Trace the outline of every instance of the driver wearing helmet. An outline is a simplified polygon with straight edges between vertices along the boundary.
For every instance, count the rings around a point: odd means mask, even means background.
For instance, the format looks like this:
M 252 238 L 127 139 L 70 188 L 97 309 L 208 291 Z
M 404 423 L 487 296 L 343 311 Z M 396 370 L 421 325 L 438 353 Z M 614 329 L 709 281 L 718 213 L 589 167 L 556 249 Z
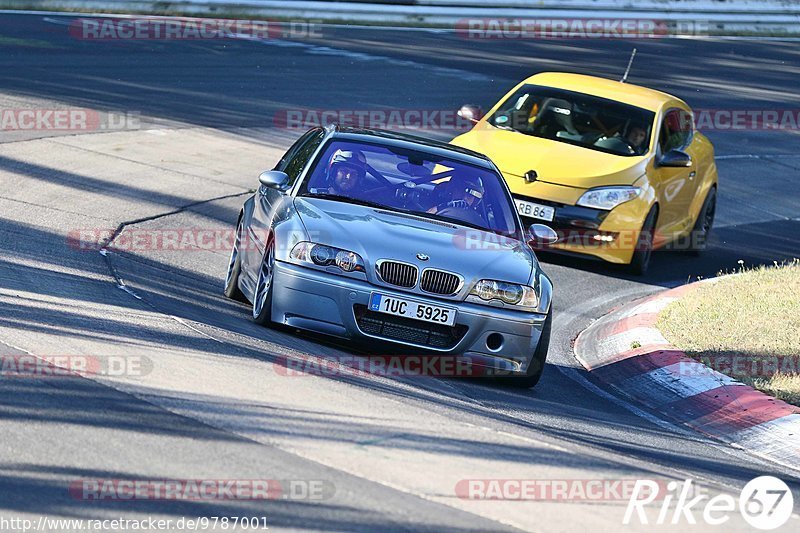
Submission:
M 363 153 L 357 150 L 345 150 L 339 149 L 333 154 L 329 163 L 327 175 L 329 187 L 327 193 L 351 197 L 358 193 L 366 175 L 366 159 Z
M 459 178 L 453 177 L 449 182 L 448 190 L 452 193 L 451 200 L 432 207 L 428 212 L 438 214 L 448 210 L 469 210 L 477 213 L 484 196 L 484 188 L 480 178 L 474 177 Z

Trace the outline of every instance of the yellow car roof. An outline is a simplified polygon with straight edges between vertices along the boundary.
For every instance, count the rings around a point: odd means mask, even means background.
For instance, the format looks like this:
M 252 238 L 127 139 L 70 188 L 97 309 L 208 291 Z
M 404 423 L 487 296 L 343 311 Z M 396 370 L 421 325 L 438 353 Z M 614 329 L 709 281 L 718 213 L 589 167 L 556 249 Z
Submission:
M 593 76 L 568 73 L 544 72 L 529 77 L 522 83 L 540 85 L 579 92 L 625 103 L 653 111 L 657 111 L 667 102 L 674 104 L 681 104 L 688 109 L 687 105 L 678 98 L 663 92 L 635 85 Z

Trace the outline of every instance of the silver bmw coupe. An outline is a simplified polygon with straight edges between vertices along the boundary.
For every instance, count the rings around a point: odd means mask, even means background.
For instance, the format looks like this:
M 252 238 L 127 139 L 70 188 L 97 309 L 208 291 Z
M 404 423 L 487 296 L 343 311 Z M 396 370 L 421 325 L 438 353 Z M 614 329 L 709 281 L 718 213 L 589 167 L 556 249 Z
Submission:
M 523 230 L 509 191 L 497 167 L 484 155 L 451 145 L 399 133 L 332 126 L 309 130 L 289 149 L 274 169 L 260 174 L 258 191 L 246 200 L 240 213 L 223 293 L 228 297 L 251 304 L 254 321 L 261 324 L 277 323 L 347 339 L 363 341 L 371 347 L 390 346 L 465 357 L 473 365 L 518 386 L 533 387 L 544 369 L 550 335 L 552 285 L 536 258 L 533 247 L 556 241 L 555 232 L 539 224 Z

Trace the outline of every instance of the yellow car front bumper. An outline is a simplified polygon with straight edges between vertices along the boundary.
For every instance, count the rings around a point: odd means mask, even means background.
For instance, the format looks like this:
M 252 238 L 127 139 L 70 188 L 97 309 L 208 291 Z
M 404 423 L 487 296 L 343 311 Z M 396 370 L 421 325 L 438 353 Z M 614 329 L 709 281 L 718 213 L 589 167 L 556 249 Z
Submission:
M 591 256 L 615 264 L 629 264 L 637 246 L 644 221 L 655 201 L 655 193 L 644 180 L 644 184 L 636 183 L 643 190 L 637 198 L 619 205 L 610 211 L 588 208 L 575 205 L 585 190 L 543 183 L 538 183 L 524 192 L 537 195 L 524 195 L 512 190 L 515 200 L 523 200 L 553 207 L 555 211 L 553 221 L 547 221 L 521 216 L 523 223 L 527 226 L 534 223 L 541 223 L 551 227 L 559 234 L 559 241 L 545 249 L 557 252 L 565 252 Z M 659 239 L 657 235 L 654 242 L 658 245 Z

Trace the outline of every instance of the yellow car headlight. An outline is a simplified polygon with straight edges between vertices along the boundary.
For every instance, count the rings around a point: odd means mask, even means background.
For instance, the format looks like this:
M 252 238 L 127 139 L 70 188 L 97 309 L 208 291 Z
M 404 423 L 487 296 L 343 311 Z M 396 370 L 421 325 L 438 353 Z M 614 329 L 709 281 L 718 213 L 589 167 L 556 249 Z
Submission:
M 637 187 L 629 186 L 616 186 L 612 187 L 601 187 L 588 190 L 577 200 L 577 205 L 592 208 L 604 210 L 610 210 L 621 204 L 634 199 L 639 196 L 641 189 Z

